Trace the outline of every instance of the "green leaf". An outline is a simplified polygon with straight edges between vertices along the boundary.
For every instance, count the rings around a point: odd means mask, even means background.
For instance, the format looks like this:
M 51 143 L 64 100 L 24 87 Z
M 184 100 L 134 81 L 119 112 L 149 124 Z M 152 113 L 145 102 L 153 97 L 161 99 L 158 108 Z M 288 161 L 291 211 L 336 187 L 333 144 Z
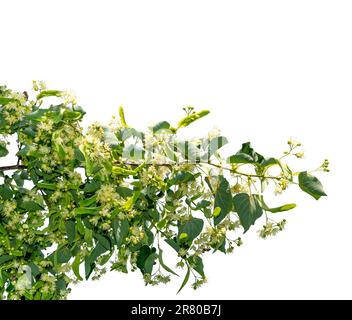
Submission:
M 165 218 L 161 220 L 157 223 L 157 228 L 160 230 L 164 228 L 168 221 L 168 220 L 169 219 Z
M 83 189 L 85 193 L 93 193 L 97 191 L 101 186 L 101 182 L 99 181 L 92 181 L 88 183 L 84 186 L 84 189 Z
M 73 220 L 69 220 L 65 222 L 66 231 L 69 243 L 72 244 L 74 242 L 75 238 L 76 230 L 75 221 Z
M 58 106 L 54 106 L 50 107 L 50 108 L 47 115 L 52 121 L 53 119 L 54 124 L 57 124 L 61 122 L 63 118 L 62 108 L 59 104 Z
M 110 250 L 111 246 L 110 242 L 108 238 L 98 233 L 94 233 L 94 237 L 98 240 L 98 242 L 107 250 L 105 251 Z
M 220 223 L 232 210 L 233 206 L 232 197 L 229 182 L 223 176 L 219 176 L 220 181 L 219 186 L 217 190 L 215 195 L 214 206 L 214 211 L 217 207 L 221 209 L 220 213 L 215 217 L 214 218 L 214 224 L 216 225 Z
M 125 202 L 124 207 L 126 210 L 130 210 L 138 199 L 141 193 L 141 191 L 136 191 L 132 194 L 134 195 L 131 197 Z
M 159 262 L 162 267 L 168 272 L 177 276 L 180 276 L 175 272 L 169 267 L 164 263 L 162 255 L 163 255 L 163 251 L 160 249 L 159 248 L 159 253 L 158 258 L 159 256 Z
M 247 163 L 251 163 L 253 162 L 253 158 L 250 156 L 242 153 L 238 153 L 234 155 L 233 155 L 228 158 L 227 162 L 232 163 L 241 163 L 245 164 Z
M 63 276 L 62 276 L 58 277 L 58 278 L 56 282 L 56 287 L 58 291 L 61 291 L 66 289 L 67 288 L 67 284 Z
M 0 113 L 0 133 L 3 133 L 5 129 L 6 123 L 5 119 L 4 118 L 2 113 Z
M 270 212 L 275 213 L 281 212 L 288 211 L 295 208 L 296 206 L 297 205 L 293 203 L 291 204 L 287 204 L 277 207 L 273 208 L 269 208 L 264 201 L 263 196 L 259 196 L 257 197 L 260 202 L 261 207 L 265 210 Z
M 63 112 L 63 120 L 73 121 L 77 121 L 81 119 L 84 115 L 84 112 L 79 111 L 75 111 L 67 109 Z
M 212 194 L 216 194 L 215 193 L 209 178 L 207 175 L 204 179 L 204 180 L 212 193 Z
M 96 259 L 107 251 L 105 247 L 99 242 L 98 242 L 96 246 L 92 251 L 90 255 L 85 259 L 85 275 L 86 279 L 88 279 L 94 268 L 95 263 Z
M 37 203 L 33 201 L 25 201 L 19 204 L 19 206 L 20 208 L 25 210 L 28 211 L 35 211 L 42 210 L 43 208 L 42 206 Z
M 84 235 L 85 233 L 85 228 L 83 223 L 81 219 L 79 218 L 76 219 L 77 223 L 77 230 L 80 235 Z
M 174 185 L 178 185 L 183 183 L 187 183 L 195 180 L 195 176 L 192 174 L 188 172 L 184 171 L 180 171 L 179 173 L 178 171 L 171 181 L 171 184 Z
M 4 97 L 0 97 L 0 105 L 4 106 L 5 105 L 11 102 L 17 101 L 16 99 Z
M 255 152 L 251 146 L 250 142 L 248 142 L 242 144 L 242 148 L 234 155 L 229 157 L 228 162 L 233 163 L 253 163 L 258 161 L 264 159 L 263 157 Z
M 62 91 L 56 90 L 44 90 L 46 91 L 41 91 L 37 96 L 37 100 L 39 100 L 45 97 L 60 97 L 63 93 Z
M 36 187 L 40 189 L 45 189 L 55 191 L 57 188 L 56 184 L 52 183 L 38 183 L 37 182 Z
M 297 205 L 293 203 L 291 204 L 286 204 L 279 207 L 272 208 L 268 208 L 267 212 L 268 211 L 269 211 L 273 213 L 275 213 L 287 211 L 294 209 L 296 206 Z
M 204 199 L 199 202 L 194 205 L 196 206 L 192 206 L 192 200 L 188 198 L 187 197 L 186 202 L 190 207 L 191 209 L 195 211 L 199 210 L 203 210 L 207 208 L 211 205 L 211 202 L 207 200 L 204 200 Z
M 160 130 L 166 130 L 170 128 L 170 123 L 169 123 L 166 121 L 162 121 L 158 123 L 152 127 L 152 132 L 155 133 L 159 131 Z
M 48 111 L 48 109 L 37 109 L 37 110 L 27 115 L 26 118 L 29 120 L 36 121 L 38 122 L 42 120 L 45 116 Z
M 270 167 L 274 165 L 279 165 L 280 163 L 281 162 L 277 159 L 273 158 L 268 158 L 264 160 L 263 160 L 261 164 L 262 166 L 266 168 Z
M 76 276 L 78 280 L 82 281 L 83 279 L 80 274 L 80 270 L 79 269 L 81 262 L 80 256 L 78 254 L 75 258 L 74 262 L 72 264 L 72 268 L 73 272 Z
M 153 221 L 158 222 L 159 222 L 160 216 L 160 214 L 157 209 L 153 208 L 154 209 L 149 209 L 148 212 L 148 214 Z
M 29 177 L 24 174 L 21 174 L 25 172 L 23 171 L 19 171 L 21 172 L 15 172 L 12 177 L 13 177 L 14 181 L 15 181 L 17 186 L 22 187 L 23 187 L 24 183 L 24 180 Z
M 4 256 L 0 256 L 0 265 L 12 260 L 16 258 L 14 256 L 6 255 L 2 255 Z
M 28 264 L 31 270 L 32 277 L 34 277 L 35 278 L 38 274 L 39 276 L 40 272 L 39 268 L 35 263 L 31 262 Z
M 179 252 L 180 248 L 180 247 L 176 241 L 174 240 L 176 239 L 174 239 L 168 238 L 170 239 L 165 239 L 165 242 L 171 246 L 176 252 Z
M 100 207 L 81 207 L 74 209 L 74 213 L 77 215 L 92 215 L 96 214 L 100 211 Z
M 119 110 L 120 121 L 123 127 L 127 128 L 128 126 L 126 122 L 125 117 L 124 110 L 122 106 L 121 107 L 120 105 Z
M 96 205 L 97 195 L 95 195 L 89 198 L 84 199 L 79 202 L 80 207 L 89 207 L 94 204 L 95 205 Z
M 84 239 L 88 244 L 91 244 L 93 239 L 93 231 L 90 229 L 86 228 L 85 230 Z
M 156 249 L 154 248 L 150 249 L 150 247 L 146 245 L 143 245 L 139 250 L 137 256 L 136 264 L 143 274 L 146 273 L 151 273 L 154 262 L 157 256 L 155 254 Z
M 0 185 L 0 195 L 3 199 L 4 200 L 9 200 L 13 198 L 13 193 L 11 189 L 6 185 Z
M 112 172 L 118 175 L 123 175 L 127 176 L 131 175 L 135 175 L 139 172 L 135 170 L 136 169 L 132 170 L 123 168 L 117 166 L 113 166 L 112 168 Z
M 241 224 L 244 228 L 244 232 L 247 232 L 248 230 L 263 213 L 263 211 L 256 197 L 254 196 L 250 196 L 245 193 L 240 193 L 235 195 L 233 199 L 235 210 L 238 214 Z
M 203 263 L 202 258 L 198 256 L 194 256 L 194 257 L 189 258 L 189 262 L 193 263 L 191 264 L 192 268 L 196 271 L 203 277 L 205 277 L 204 271 L 204 267 Z
M 184 233 L 188 235 L 188 239 L 189 241 L 193 241 L 202 231 L 204 225 L 204 221 L 201 219 L 192 217 L 191 219 L 186 222 L 179 225 L 178 232 L 178 238 L 180 238 L 181 234 L 185 234 Z
M 66 263 L 70 260 L 72 256 L 70 251 L 67 247 L 63 247 L 55 252 L 55 260 L 59 263 L 61 264 Z
M 75 147 L 74 150 L 74 156 L 75 160 L 77 160 L 79 162 L 84 162 L 85 160 L 84 154 L 82 152 L 79 148 Z
M 180 288 L 179 289 L 177 293 L 177 294 L 184 288 L 188 281 L 190 276 L 190 267 L 188 266 L 187 272 L 183 281 Z
M 95 262 L 98 257 L 99 257 L 107 251 L 109 250 L 99 241 L 96 246 L 91 253 L 89 257 L 90 257 L 90 259 L 91 263 Z
M 273 158 L 270 158 L 266 159 L 260 154 L 254 151 L 254 150 L 251 146 L 250 142 L 247 142 L 242 144 L 242 148 L 234 155 L 230 156 L 227 160 L 227 162 L 232 163 L 244 163 L 242 164 L 250 163 L 255 165 L 260 166 L 268 167 L 275 164 L 279 164 L 279 161 Z
M 9 153 L 6 147 L 6 143 L 2 141 L 0 141 L 0 157 L 4 157 Z
M 117 218 L 115 218 L 112 223 L 113 233 L 115 241 L 115 245 L 116 244 L 119 249 L 127 236 L 129 231 L 129 224 L 127 220 L 121 220 Z
M 212 246 L 213 249 L 214 247 L 213 253 L 214 253 L 219 250 L 220 251 L 226 254 L 226 247 L 225 249 L 226 241 L 226 237 L 223 237 L 223 239 L 219 241 L 219 243 L 215 245 Z
M 109 261 L 113 253 L 112 251 L 102 256 L 101 257 L 99 260 L 99 265 L 103 266 L 104 265 Z
M 131 189 L 127 187 L 117 186 L 116 189 L 117 193 L 121 196 L 126 199 L 127 198 L 132 196 L 133 194 L 133 190 L 131 190 Z
M 309 194 L 317 200 L 321 197 L 323 196 L 327 196 L 327 195 L 324 191 L 323 187 L 320 181 L 314 176 L 310 174 L 309 175 L 306 171 L 304 172 L 300 172 L 299 175 L 299 185 L 301 189 L 305 192 Z
M 188 126 L 195 121 L 209 114 L 211 112 L 207 110 L 203 110 L 197 113 L 192 113 L 192 114 L 187 116 L 179 121 L 177 129 Z
M 155 261 L 158 255 L 155 253 L 153 253 L 149 255 L 145 261 L 144 266 L 144 272 L 150 274 L 152 274 L 153 267 L 155 263 Z

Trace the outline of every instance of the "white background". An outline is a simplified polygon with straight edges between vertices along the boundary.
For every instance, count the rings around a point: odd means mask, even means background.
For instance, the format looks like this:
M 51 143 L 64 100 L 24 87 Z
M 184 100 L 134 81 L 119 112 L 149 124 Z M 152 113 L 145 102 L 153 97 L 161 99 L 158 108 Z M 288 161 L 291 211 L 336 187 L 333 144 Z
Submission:
M 217 125 L 231 141 L 231 152 L 237 151 L 242 142 L 251 141 L 259 153 L 275 156 L 281 154 L 289 137 L 297 137 L 305 147 L 306 159 L 297 163 L 298 167 L 312 169 L 319 166 L 324 158 L 329 158 L 332 170 L 330 174 L 319 175 L 329 196 L 318 201 L 294 188 L 283 198 L 272 197 L 272 202 L 297 201 L 298 208 L 279 217 L 288 219 L 287 230 L 270 240 L 260 240 L 253 231 L 244 237 L 245 244 L 229 256 L 217 254 L 204 259 L 209 283 L 197 292 L 188 288 L 176 297 L 175 293 L 182 279 L 176 279 L 168 286 L 144 287 L 140 273 L 126 274 L 111 273 L 98 282 L 81 283 L 69 297 L 73 299 L 159 299 L 190 298 L 229 299 L 262 298 L 269 299 L 352 298 L 352 245 L 351 174 L 351 138 L 352 32 L 352 1 L 299 1 L 209 1 L 203 0 L 153 1 L 87 1 L 7 1 L 1 0 L 0 83 L 19 90 L 29 89 L 32 79 L 46 80 L 53 89 L 73 89 L 87 112 L 87 123 L 97 120 L 106 123 L 120 104 L 125 105 L 127 122 L 143 129 L 150 121 L 163 120 L 177 121 L 182 115 L 181 108 L 187 105 L 212 110 L 211 115 L 199 122 L 189 134 L 196 136 Z

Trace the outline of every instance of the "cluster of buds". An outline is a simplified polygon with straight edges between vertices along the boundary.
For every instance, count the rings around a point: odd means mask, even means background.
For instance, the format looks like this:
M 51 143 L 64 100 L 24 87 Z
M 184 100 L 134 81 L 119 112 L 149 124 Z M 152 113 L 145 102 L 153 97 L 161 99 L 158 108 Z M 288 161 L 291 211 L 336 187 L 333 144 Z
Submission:
M 297 158 L 302 158 L 304 157 L 304 153 L 303 150 L 296 151 L 298 150 L 296 149 L 302 146 L 301 142 L 300 142 L 296 140 L 291 138 L 292 139 L 289 139 L 287 143 L 289 146 L 289 150 L 284 152 L 285 157 L 286 156 L 289 155 L 293 155 Z M 297 150 L 294 152 L 292 151 Z
M 320 168 L 321 170 L 325 172 L 329 172 L 330 171 L 329 166 L 329 160 L 325 159 L 323 163 Z
M 260 238 L 266 239 L 267 237 L 276 235 L 279 232 L 283 230 L 287 222 L 285 219 L 277 223 L 275 222 L 267 222 L 263 227 L 263 228 L 258 231 L 258 234 Z
M 143 278 L 146 284 L 148 284 L 153 286 L 163 283 L 161 284 L 165 284 L 171 281 L 170 276 L 164 276 L 163 274 L 159 273 L 154 276 L 151 275 L 147 273 L 145 274 L 144 274 Z
M 135 245 L 144 240 L 145 238 L 145 233 L 139 228 L 135 226 L 131 226 L 129 232 L 130 230 L 130 236 L 125 240 L 128 242 L 130 242 Z
M 285 179 L 287 178 L 282 177 L 276 184 L 275 189 L 275 191 L 274 191 L 276 195 L 280 194 L 285 190 L 288 188 L 289 184 L 289 180 Z
M 205 277 L 201 278 L 197 278 L 193 284 L 192 283 L 192 288 L 195 290 L 199 288 L 205 283 L 207 282 L 207 278 Z

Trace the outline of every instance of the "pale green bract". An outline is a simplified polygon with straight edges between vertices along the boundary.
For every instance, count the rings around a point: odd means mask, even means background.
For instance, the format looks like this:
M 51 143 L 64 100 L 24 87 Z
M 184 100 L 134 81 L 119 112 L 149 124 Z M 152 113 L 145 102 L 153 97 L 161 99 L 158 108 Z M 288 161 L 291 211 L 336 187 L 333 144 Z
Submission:
M 85 113 L 71 93 L 57 90 L 47 90 L 43 82 L 35 82 L 31 94 L 11 91 L 4 86 L 0 87 L 0 241 L 0 299 L 65 299 L 75 283 L 91 278 L 97 279 L 108 270 L 126 272 L 139 270 L 146 284 L 153 285 L 169 282 L 171 277 L 184 276 L 179 280 L 181 289 L 192 279 L 195 290 L 206 281 L 203 258 L 206 251 L 229 253 L 242 244 L 240 236 L 262 221 L 264 225 L 258 232 L 263 239 L 284 229 L 286 220 L 274 221 L 282 212 L 293 209 L 296 205 L 292 203 L 273 206 L 264 202 L 264 194 L 272 188 L 277 195 L 292 185 L 299 184 L 300 189 L 316 199 L 326 195 L 320 182 L 311 171 L 295 172 L 283 161 L 288 157 L 303 158 L 298 141 L 288 140 L 288 150 L 279 158 L 265 157 L 254 151 L 250 143 L 244 143 L 241 149 L 225 160 L 218 151 L 229 141 L 214 129 L 204 138 L 184 140 L 178 139 L 178 132 L 198 121 L 208 114 L 207 110 L 197 112 L 191 107 L 183 108 L 186 113 L 174 126 L 166 121 L 160 121 L 144 133 L 134 129 L 126 119 L 122 107 L 116 112 L 118 116 L 107 127 L 95 123 L 85 130 L 79 125 Z M 5 163 L 10 150 L 9 145 L 17 140 L 16 163 Z M 329 171 L 326 160 L 316 171 Z M 171 263 L 170 255 L 176 255 L 177 263 Z

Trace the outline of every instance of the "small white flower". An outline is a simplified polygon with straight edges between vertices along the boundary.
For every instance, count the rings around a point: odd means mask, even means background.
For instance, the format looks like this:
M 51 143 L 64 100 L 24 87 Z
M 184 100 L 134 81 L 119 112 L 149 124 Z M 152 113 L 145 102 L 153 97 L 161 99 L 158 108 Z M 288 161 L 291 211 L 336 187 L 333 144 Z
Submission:
M 52 131 L 53 127 L 53 123 L 54 124 L 52 120 L 51 119 L 47 119 L 45 120 L 40 123 L 39 122 L 38 129 L 40 130 L 48 132 Z
M 221 134 L 221 130 L 218 128 L 214 128 L 210 131 L 209 131 L 208 135 L 208 139 L 211 140 L 214 138 L 216 138 L 220 136 Z
M 64 100 L 64 104 L 69 105 L 67 104 L 71 104 L 73 105 L 77 104 L 76 96 L 74 92 L 72 90 L 68 90 L 64 92 L 63 92 L 61 96 Z

